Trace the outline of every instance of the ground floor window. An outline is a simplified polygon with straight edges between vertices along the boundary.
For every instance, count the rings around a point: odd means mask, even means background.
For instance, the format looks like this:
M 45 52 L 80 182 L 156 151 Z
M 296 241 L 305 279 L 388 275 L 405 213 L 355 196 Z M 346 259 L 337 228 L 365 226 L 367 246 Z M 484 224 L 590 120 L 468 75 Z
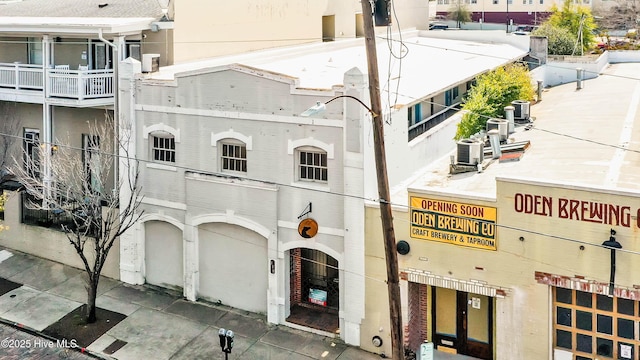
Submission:
M 554 348 L 571 352 L 574 360 L 615 359 L 637 359 L 640 352 L 640 345 L 639 330 L 640 323 L 639 302 L 627 299 L 561 288 L 553 288 L 554 342 Z

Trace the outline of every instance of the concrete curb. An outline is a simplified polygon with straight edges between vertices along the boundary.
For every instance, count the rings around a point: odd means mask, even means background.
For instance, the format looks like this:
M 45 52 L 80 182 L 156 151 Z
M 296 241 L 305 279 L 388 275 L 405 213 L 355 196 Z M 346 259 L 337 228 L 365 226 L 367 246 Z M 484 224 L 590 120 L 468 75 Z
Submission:
M 22 324 L 13 322 L 0 318 L 0 323 L 11 327 L 19 331 L 27 333 L 31 335 L 36 336 L 55 342 L 59 340 L 53 337 L 31 328 Z M 70 349 L 89 356 L 96 359 L 109 360 L 114 360 L 115 358 L 96 353 L 85 348 L 75 346 L 68 349 Z

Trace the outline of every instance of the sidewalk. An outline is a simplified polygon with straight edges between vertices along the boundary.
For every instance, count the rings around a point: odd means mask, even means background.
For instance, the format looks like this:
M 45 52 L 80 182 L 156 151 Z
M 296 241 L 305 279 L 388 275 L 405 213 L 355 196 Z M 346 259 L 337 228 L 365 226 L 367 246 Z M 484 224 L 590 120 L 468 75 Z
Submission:
M 86 348 L 88 353 L 101 358 L 110 359 L 224 359 L 218 340 L 218 328 L 232 329 L 235 333 L 235 343 L 229 359 L 297 359 L 356 360 L 379 359 L 379 356 L 345 344 L 339 339 L 334 339 L 278 325 L 267 325 L 265 316 L 227 307 L 183 300 L 180 294 L 174 294 L 145 286 L 132 286 L 107 278 L 101 278 L 96 306 L 127 316 Z M 87 299 L 81 270 L 8 249 L 0 248 L 0 318 L 5 322 L 40 333 L 83 304 Z

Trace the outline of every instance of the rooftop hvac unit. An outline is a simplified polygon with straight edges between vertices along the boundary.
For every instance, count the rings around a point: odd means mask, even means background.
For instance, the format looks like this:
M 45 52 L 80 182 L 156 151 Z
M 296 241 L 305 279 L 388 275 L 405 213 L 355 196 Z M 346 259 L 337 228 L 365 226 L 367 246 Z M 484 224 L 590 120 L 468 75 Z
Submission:
M 151 72 L 155 72 L 159 70 L 159 66 L 160 54 L 143 54 L 142 57 L 142 72 L 146 73 Z
M 473 140 L 469 139 L 464 139 L 457 142 L 457 164 L 470 165 L 474 166 L 478 164 L 483 162 L 483 156 L 484 144 L 478 141 Z
M 517 120 L 528 120 L 530 117 L 530 103 L 529 101 L 521 100 L 515 100 L 511 103 L 514 108 L 514 119 Z
M 486 129 L 487 133 L 491 130 L 496 129 L 499 131 L 499 136 L 500 141 L 506 141 L 508 137 L 508 121 L 504 119 L 498 119 L 492 118 L 487 121 L 486 125 Z

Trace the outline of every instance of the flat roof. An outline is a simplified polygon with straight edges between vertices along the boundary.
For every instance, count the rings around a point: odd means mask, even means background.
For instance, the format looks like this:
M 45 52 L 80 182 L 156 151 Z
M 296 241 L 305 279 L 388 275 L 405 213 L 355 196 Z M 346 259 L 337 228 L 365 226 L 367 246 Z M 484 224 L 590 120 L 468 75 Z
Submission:
M 440 39 L 421 36 L 418 31 L 403 34 L 402 43 L 396 33 L 391 41 L 377 37 L 377 54 L 381 89 L 385 103 L 388 94 L 393 104 L 404 105 L 416 102 L 420 99 L 438 93 L 454 85 L 474 78 L 477 74 L 524 57 L 528 51 L 507 44 L 487 43 L 471 41 Z M 366 54 L 363 38 L 274 49 L 181 64 L 161 68 L 159 73 L 150 74 L 147 78 L 158 79 L 172 79 L 184 73 L 236 63 L 295 78 L 299 81 L 299 88 L 314 89 L 331 89 L 336 86 L 343 86 L 344 73 L 355 67 L 363 73 L 368 73 Z
M 534 118 L 533 127 L 528 130 L 523 126 L 516 126 L 515 132 L 508 137 L 515 142 L 530 141 L 530 146 L 518 161 L 500 162 L 495 160 L 481 173 L 473 172 L 449 175 L 450 155 L 425 167 L 421 173 L 406 183 L 392 190 L 394 204 L 407 205 L 407 188 L 426 192 L 445 193 L 467 197 L 496 198 L 496 178 L 514 179 L 555 184 L 562 186 L 592 187 L 603 190 L 622 191 L 640 194 L 640 130 L 640 114 L 637 109 L 640 104 L 640 63 L 610 64 L 597 78 L 585 81 L 581 90 L 577 90 L 575 82 L 547 89 L 543 92 L 542 101 L 531 106 L 531 114 Z

